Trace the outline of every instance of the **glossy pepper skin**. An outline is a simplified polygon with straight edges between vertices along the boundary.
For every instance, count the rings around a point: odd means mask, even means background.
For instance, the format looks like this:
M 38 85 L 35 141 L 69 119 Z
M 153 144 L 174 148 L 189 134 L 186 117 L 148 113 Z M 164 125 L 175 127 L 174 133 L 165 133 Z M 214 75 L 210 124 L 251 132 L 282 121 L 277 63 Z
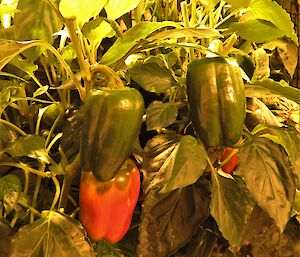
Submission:
M 214 57 L 212 58 L 206 57 L 201 59 L 195 59 L 188 65 L 187 80 L 187 84 L 188 100 L 190 108 L 191 119 L 197 135 L 205 145 L 209 147 L 230 146 L 237 142 L 241 136 L 246 113 L 246 106 L 245 89 L 238 64 L 229 64 L 223 57 Z
M 81 165 L 82 171 L 92 171 L 96 178 L 103 181 L 107 181 L 113 178 L 120 167 L 129 155 L 138 136 L 142 122 L 142 116 L 144 112 L 144 102 L 142 97 L 138 90 L 123 86 L 124 87 L 114 88 L 104 87 L 91 90 L 88 94 L 84 103 L 84 109 L 80 150 Z
M 80 209 L 80 219 L 90 238 L 94 241 L 105 240 L 111 243 L 115 243 L 122 239 L 129 229 L 134 209 L 138 199 L 140 187 L 140 174 L 138 169 L 132 160 L 128 159 L 121 167 L 116 177 L 107 182 L 103 182 L 96 179 L 92 172 L 82 172 L 79 197 Z

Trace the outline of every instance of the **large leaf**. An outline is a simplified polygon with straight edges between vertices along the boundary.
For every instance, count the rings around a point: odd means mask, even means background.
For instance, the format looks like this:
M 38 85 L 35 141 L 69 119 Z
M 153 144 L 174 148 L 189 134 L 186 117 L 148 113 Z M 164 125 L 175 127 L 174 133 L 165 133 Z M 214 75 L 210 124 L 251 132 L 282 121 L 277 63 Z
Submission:
M 64 18 L 70 19 L 74 18 L 76 19 L 76 23 L 78 24 L 80 28 L 88 21 L 93 17 L 97 16 L 108 2 L 108 0 L 61 0 L 59 4 L 59 9 Z
M 161 129 L 166 127 L 172 124 L 176 121 L 177 115 L 178 113 L 176 107 L 170 103 L 164 103 L 160 101 L 153 101 L 148 107 L 146 113 L 146 122 L 147 130 L 152 130 Z
M 144 89 L 147 91 L 151 92 L 160 93 L 165 93 L 170 87 L 178 85 L 176 81 L 169 70 L 165 67 L 163 67 L 156 62 L 150 62 L 148 63 L 138 64 L 133 66 L 129 71 L 130 77 L 135 81 Z
M 292 77 L 293 77 L 295 70 L 297 66 L 297 51 L 298 51 L 297 47 L 294 43 L 284 39 L 277 39 L 279 40 L 274 40 L 270 42 L 263 44 L 262 48 L 273 50 L 274 50 L 276 47 L 282 62 L 284 66 L 290 75 Z
M 268 0 L 253 0 L 249 6 L 249 9 L 255 18 L 264 20 L 268 21 L 272 23 L 278 28 L 287 36 L 290 37 L 298 46 L 298 39 L 296 34 L 294 30 L 294 25 L 289 15 L 276 1 Z
M 138 250 L 138 256 L 143 257 L 168 256 L 178 248 L 186 243 L 192 236 L 197 227 L 208 215 L 209 197 L 209 193 L 206 188 L 208 184 L 206 180 L 202 179 L 193 185 L 167 193 L 159 193 L 159 190 L 167 183 L 168 179 L 163 168 L 178 144 L 179 137 L 171 134 L 169 135 L 161 135 L 154 138 L 148 143 L 145 149 L 145 154 L 142 169 L 143 173 L 146 174 L 144 182 L 145 198 L 142 211 Z
M 256 19 L 252 19 L 242 22 L 237 22 L 230 24 L 229 28 L 227 32 L 228 33 L 232 33 L 234 32 L 242 38 L 252 42 L 261 43 L 270 41 L 284 36 L 284 34 L 281 30 L 276 27 L 271 23 L 266 21 Z
M 220 171 L 221 174 L 214 173 L 212 176 L 212 192 L 210 208 L 212 216 L 214 217 L 217 223 L 219 228 L 223 235 L 229 242 L 232 249 L 238 249 L 241 245 L 242 239 L 242 235 L 245 230 L 248 220 L 252 212 L 254 204 L 244 187 L 244 183 L 240 180 L 236 180 L 232 177 Z
M 48 163 L 50 162 L 48 154 L 45 148 L 45 141 L 43 137 L 36 135 L 28 135 L 24 137 L 22 137 L 12 142 L 9 146 L 4 149 L 5 152 L 9 154 L 13 157 L 21 157 L 25 156 L 37 159 L 43 162 Z
M 26 257 L 41 256 L 48 257 L 53 256 L 70 257 L 68 256 L 77 257 L 82 257 L 95 256 L 91 247 L 85 240 L 85 233 L 80 223 L 70 218 L 56 212 L 52 211 L 45 213 L 45 217 L 41 218 L 30 224 L 21 227 L 13 239 L 12 244 L 12 250 L 9 256 L 12 257 Z
M 177 23 L 169 21 L 162 22 L 141 22 L 125 32 L 123 36 L 118 38 L 115 42 L 103 56 L 100 63 L 110 66 L 114 64 L 128 53 L 130 49 L 136 45 L 140 40 L 144 39 L 152 33 L 157 30 L 164 27 L 171 26 L 179 26 Z
M 33 0 L 19 0 L 17 8 L 21 12 L 15 14 L 14 23 L 15 38 L 20 41 L 38 39 L 51 44 L 55 41 L 54 40 L 53 33 L 58 31 L 62 29 L 63 24 L 62 23 L 51 6 L 47 1 Z M 39 55 L 40 51 L 39 49 L 31 49 L 34 50 L 30 52 L 29 55 L 33 54 L 33 59 Z
M 277 82 L 271 79 L 262 79 L 264 80 L 259 80 L 255 82 L 251 85 L 246 85 L 246 96 L 249 97 L 265 98 L 268 97 L 285 97 L 299 104 L 300 104 L 300 90 L 296 88 L 290 86 L 284 82 L 283 81 L 279 82 Z
M 207 154 L 205 149 L 203 145 L 195 138 L 189 135 L 185 135 L 187 136 L 183 136 L 176 150 L 176 154 L 175 158 L 171 158 L 170 161 L 166 161 L 160 170 L 165 169 L 171 169 L 171 175 L 168 181 L 165 185 L 160 192 L 168 192 L 178 188 L 184 187 L 192 184 L 196 182 L 200 177 L 203 173 L 206 167 L 207 163 Z
M 290 217 L 289 216 L 293 199 L 295 194 L 295 187 L 291 171 L 289 165 L 285 160 L 283 153 L 280 150 L 279 146 L 266 139 L 256 139 L 253 143 L 241 147 L 239 155 L 241 164 L 239 170 L 246 183 L 246 186 L 253 196 L 259 206 L 265 210 L 275 221 L 280 231 L 283 231 Z
M 120 17 L 133 9 L 137 7 L 137 6 L 141 0 L 121 0 L 123 1 L 115 0 L 109 0 L 106 6 L 105 5 L 105 10 L 107 14 L 107 18 L 112 19 L 116 19 Z

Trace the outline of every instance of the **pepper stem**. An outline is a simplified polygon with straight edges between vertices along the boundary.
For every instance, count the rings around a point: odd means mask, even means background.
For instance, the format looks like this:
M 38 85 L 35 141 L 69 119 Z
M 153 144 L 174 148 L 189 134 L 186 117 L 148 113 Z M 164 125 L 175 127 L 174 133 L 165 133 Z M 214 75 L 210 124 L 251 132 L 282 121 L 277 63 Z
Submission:
M 91 88 L 96 87 L 102 86 L 113 87 L 124 87 L 124 84 L 120 78 L 113 69 L 107 66 L 99 64 L 94 64 L 96 65 L 91 66 L 91 70 L 92 82 Z

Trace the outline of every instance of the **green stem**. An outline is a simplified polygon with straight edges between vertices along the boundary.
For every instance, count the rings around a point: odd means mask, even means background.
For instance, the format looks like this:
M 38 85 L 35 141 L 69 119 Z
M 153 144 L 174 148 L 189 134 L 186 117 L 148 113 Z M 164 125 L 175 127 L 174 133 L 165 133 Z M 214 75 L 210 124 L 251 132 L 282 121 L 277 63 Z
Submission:
M 24 173 L 25 182 L 24 185 L 24 191 L 23 189 L 24 194 L 27 194 L 28 193 L 29 183 L 29 172 L 25 170 Z
M 106 74 L 109 78 L 113 78 L 116 84 L 116 87 L 123 87 L 124 85 L 124 84 L 120 78 L 113 69 L 107 66 L 99 64 L 97 64 L 91 67 L 91 74 L 95 74 L 100 73 Z
M 188 12 L 187 3 L 188 2 L 184 1 L 182 2 L 181 3 L 181 8 L 183 20 L 184 26 L 187 28 L 189 28 L 189 17 Z M 189 48 L 189 60 L 190 62 L 193 58 L 194 60 L 194 50 L 191 48 Z M 187 38 L 187 42 L 193 42 L 193 39 L 191 38 Z
M 34 209 L 37 202 L 37 199 L 41 183 L 42 179 L 42 177 L 38 176 L 36 180 L 36 181 L 33 197 L 32 202 L 32 206 Z M 30 222 L 32 223 L 34 220 L 34 214 L 36 213 L 32 212 L 30 214 Z
M 14 124 L 8 121 L 1 119 L 0 118 L 0 123 L 2 123 L 8 126 L 17 132 L 22 136 L 26 136 L 27 134 L 22 130 Z
M 76 26 L 75 19 L 65 19 L 65 23 L 67 28 L 69 32 L 69 35 L 75 51 L 77 55 L 77 59 L 80 67 L 82 78 L 87 81 L 90 81 L 91 77 L 89 66 L 86 62 L 83 54 L 81 42 L 78 37 L 77 33 L 76 32 Z
M 80 155 L 78 154 L 75 158 L 70 164 L 66 166 L 66 172 L 63 183 L 61 196 L 60 197 L 58 208 L 66 208 L 67 204 L 68 197 L 71 184 L 74 177 L 80 165 Z
M 50 130 L 45 143 L 45 147 L 47 148 L 55 129 L 59 123 L 61 119 L 63 116 L 63 115 L 61 112 L 54 122 Z
M 38 170 L 32 168 L 22 163 L 8 162 L 2 162 L 1 161 L 0 166 L 9 166 L 18 168 L 29 172 L 35 174 L 44 178 L 49 178 L 51 177 L 51 173 L 49 172 L 42 172 Z
M 49 144 L 46 149 L 47 152 L 51 152 L 50 151 L 52 147 L 57 141 L 58 140 L 62 137 L 63 133 L 58 133 Z
M 55 207 L 59 199 L 60 195 L 60 186 L 59 182 L 55 176 L 52 176 L 52 179 L 54 183 L 56 191 L 55 190 L 55 194 L 51 205 L 50 210 L 54 210 Z
M 197 4 L 197 0 L 191 0 L 191 15 L 190 26 L 193 27 L 196 25 L 197 21 L 197 17 L 196 17 L 197 15 L 196 10 L 197 12 L 196 8 Z

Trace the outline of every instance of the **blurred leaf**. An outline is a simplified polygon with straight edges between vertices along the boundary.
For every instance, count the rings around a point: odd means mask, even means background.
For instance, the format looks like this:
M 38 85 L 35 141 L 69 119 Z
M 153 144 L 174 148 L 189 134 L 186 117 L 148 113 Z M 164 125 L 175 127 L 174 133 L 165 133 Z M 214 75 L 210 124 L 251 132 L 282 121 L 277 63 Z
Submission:
M 261 43 L 270 41 L 284 36 L 284 34 L 281 30 L 276 27 L 271 23 L 263 20 L 253 19 L 252 19 L 242 22 L 236 22 L 229 25 L 229 28 L 226 34 L 230 34 L 234 32 L 242 38 L 252 42 Z
M 17 192 L 19 195 L 22 189 L 22 188 L 20 180 L 17 176 L 9 174 L 10 175 L 6 175 L 0 178 L 0 201 L 4 201 L 3 200 L 5 196 L 14 193 L 12 192 Z
M 206 168 L 208 156 L 204 147 L 197 139 L 189 135 L 187 135 L 182 137 L 178 146 L 179 147 L 173 150 L 176 154 L 175 158 L 170 158 L 170 161 L 166 161 L 160 170 L 165 169 L 170 169 L 171 176 L 166 184 L 160 191 L 160 193 L 164 193 L 193 184 L 200 178 Z M 169 157 L 173 156 L 173 152 Z
M 247 115 L 247 119 L 253 119 L 258 123 L 275 126 L 280 127 L 281 127 L 285 124 L 282 123 L 283 119 L 279 117 L 274 115 L 266 105 L 260 100 L 256 98 L 251 98 L 253 99 L 248 99 L 247 104 L 247 111 L 248 109 Z
M 15 38 L 20 41 L 37 39 L 52 44 L 54 41 L 53 33 L 61 30 L 63 25 L 61 21 L 58 17 L 51 5 L 47 1 L 33 0 L 19 0 L 17 8 L 20 12 L 15 14 L 14 20 L 14 24 Z M 37 58 L 41 52 L 40 48 L 33 48 L 27 55 L 27 57 L 32 57 L 33 60 Z
M 59 4 L 59 9 L 64 18 L 69 19 L 76 19 L 76 23 L 78 24 L 80 28 L 93 17 L 95 17 L 99 14 L 106 4 L 107 4 L 108 0 L 61 0 Z
M 165 67 L 163 67 L 156 62 L 150 62 L 148 63 L 138 64 L 133 66 L 129 71 L 131 79 L 138 83 L 144 90 L 151 92 L 160 93 L 164 93 L 170 88 L 177 85 L 176 81 L 169 70 Z
M 145 175 L 144 186 L 145 199 L 143 205 L 140 229 L 138 251 L 138 256 L 143 257 L 168 256 L 178 248 L 186 243 L 192 236 L 198 225 L 208 216 L 209 194 L 207 180 L 202 179 L 193 185 L 178 189 L 168 193 L 159 193 L 162 187 L 167 183 L 168 179 L 165 173 L 163 166 L 167 165 L 168 159 L 170 159 L 174 149 L 178 144 L 179 137 L 173 133 L 168 135 L 160 135 L 155 137 L 149 141 L 145 149 L 145 154 L 142 166 L 142 170 Z
M 147 130 L 152 130 L 161 129 L 166 127 L 172 124 L 176 121 L 177 115 L 178 113 L 176 108 L 172 104 L 168 103 L 164 103 L 160 101 L 153 101 L 148 107 L 146 113 L 146 120 Z
M 248 8 L 249 10 L 255 18 L 264 20 L 268 21 L 272 23 L 283 32 L 286 36 L 290 38 L 294 41 L 297 46 L 298 44 L 298 39 L 296 34 L 294 30 L 294 25 L 289 14 L 275 1 L 269 0 L 252 0 Z
M 71 42 L 70 44 L 69 44 L 63 48 L 63 49 L 61 54 L 63 59 L 67 62 L 71 62 L 71 61 L 76 59 L 77 57 L 77 55 L 74 48 L 73 47 Z
M 137 7 L 137 6 L 141 0 L 121 0 L 123 1 L 115 0 L 109 0 L 106 6 L 105 5 L 105 10 L 107 14 L 107 18 L 115 20 L 116 19 L 127 13 Z
M 251 85 L 246 85 L 246 96 L 249 97 L 265 98 L 266 97 L 285 97 L 299 104 L 300 104 L 300 89 L 299 89 L 292 87 L 285 83 L 279 82 L 277 82 L 271 79 L 264 79 L 255 82 Z
M 245 181 L 247 189 L 249 190 L 259 206 L 265 210 L 275 221 L 281 232 L 283 231 L 288 221 L 292 203 L 295 193 L 295 185 L 289 165 L 285 160 L 283 154 L 277 144 L 275 144 L 266 139 L 258 138 L 251 144 L 241 146 L 239 155 L 241 164 L 238 168 L 238 170 Z
M 269 57 L 265 50 L 262 48 L 257 48 L 253 53 L 253 57 L 255 65 L 255 69 L 251 80 L 251 83 L 255 83 L 254 82 L 259 80 L 266 79 L 270 76 Z
M 6 14 L 11 14 L 9 15 L 14 16 L 15 12 L 16 13 L 20 11 L 18 10 L 13 7 L 2 4 L 0 4 L 0 16 L 2 16 Z
M 227 0 L 228 3 L 235 9 L 243 7 L 248 7 L 251 2 L 251 0 Z
M 52 173 L 54 175 L 65 175 L 66 171 L 65 173 L 65 168 L 61 162 L 60 163 L 51 165 L 49 168 L 49 169 Z
M 119 37 L 115 42 L 103 56 L 99 63 L 111 66 L 114 64 L 128 53 L 132 47 L 134 47 L 140 40 L 144 39 L 152 33 L 157 30 L 164 27 L 170 26 L 174 27 L 175 26 L 180 26 L 176 23 L 171 21 L 166 21 L 162 22 L 141 22 L 137 24 L 133 27 L 126 31 L 123 35 L 123 37 Z
M 220 174 L 212 174 L 212 193 L 210 206 L 211 214 L 215 219 L 217 223 L 219 228 L 223 235 L 229 242 L 231 248 L 237 250 L 241 246 L 242 240 L 242 235 L 245 229 L 253 209 L 254 203 L 250 198 L 248 193 L 244 186 L 243 182 L 240 180 L 236 180 L 232 177 L 220 171 Z
M 114 245 L 112 245 L 103 240 L 99 241 L 98 240 L 96 247 L 96 252 L 98 256 L 109 257 L 123 257 L 123 255 L 119 252 L 117 248 L 114 247 Z
M 115 32 L 112 28 L 110 24 L 102 18 L 100 18 L 102 17 L 98 18 L 88 22 L 83 26 L 82 31 L 83 35 L 92 43 L 95 45 L 100 44 L 102 40 L 106 37 L 110 37 L 114 36 Z
M 92 248 L 85 240 L 85 234 L 83 228 L 80 223 L 75 220 L 56 212 L 50 211 L 45 213 L 45 217 L 41 218 L 30 224 L 24 226 L 19 229 L 12 241 L 12 252 L 10 253 L 10 257 L 56 256 L 63 256 L 82 257 L 95 256 Z
M 33 158 L 41 161 L 45 163 L 50 163 L 49 157 L 47 152 L 45 148 L 45 141 L 43 137 L 36 135 L 28 135 L 24 137 L 21 137 L 18 139 L 12 142 L 11 143 L 6 149 L 5 147 L 5 152 L 9 154 L 13 157 L 21 157 L 25 156 Z
M 167 30 L 160 32 L 155 35 L 148 38 L 149 41 L 160 40 L 171 38 L 173 39 L 190 37 L 201 38 L 221 37 L 221 35 L 218 31 L 218 30 L 207 28 L 176 28 L 168 30 Z

